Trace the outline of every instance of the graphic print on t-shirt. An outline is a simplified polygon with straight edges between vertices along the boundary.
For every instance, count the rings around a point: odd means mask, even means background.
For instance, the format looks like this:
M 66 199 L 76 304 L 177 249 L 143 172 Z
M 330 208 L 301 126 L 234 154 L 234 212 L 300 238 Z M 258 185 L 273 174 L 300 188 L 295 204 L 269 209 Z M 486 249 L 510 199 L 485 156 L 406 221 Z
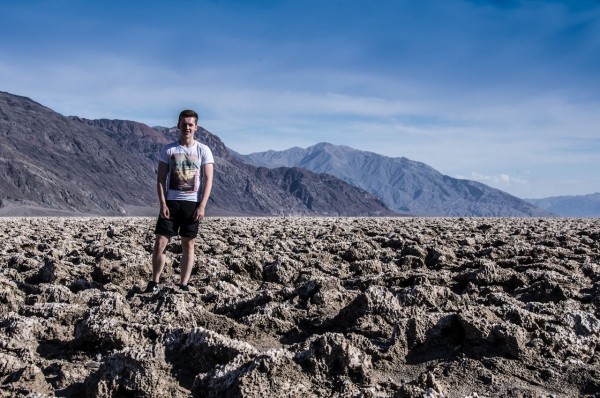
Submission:
M 199 177 L 198 179 L 200 167 L 198 159 L 194 156 L 190 156 L 183 153 L 173 153 L 170 158 L 170 164 L 169 189 L 192 193 L 198 191 Z

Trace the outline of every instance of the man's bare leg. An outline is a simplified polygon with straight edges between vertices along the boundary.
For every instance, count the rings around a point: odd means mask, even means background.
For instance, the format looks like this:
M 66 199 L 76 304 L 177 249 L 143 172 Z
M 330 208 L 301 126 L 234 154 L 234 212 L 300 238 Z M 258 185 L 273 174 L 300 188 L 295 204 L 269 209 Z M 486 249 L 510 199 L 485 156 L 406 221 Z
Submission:
M 187 285 L 193 268 L 194 262 L 194 238 L 181 237 L 182 247 L 182 257 L 180 267 L 181 272 L 180 277 L 181 285 Z
M 169 241 L 169 237 L 161 235 L 156 235 L 156 239 L 154 244 L 152 256 L 152 281 L 158 283 L 164 267 L 166 259 L 165 250 L 167 245 Z

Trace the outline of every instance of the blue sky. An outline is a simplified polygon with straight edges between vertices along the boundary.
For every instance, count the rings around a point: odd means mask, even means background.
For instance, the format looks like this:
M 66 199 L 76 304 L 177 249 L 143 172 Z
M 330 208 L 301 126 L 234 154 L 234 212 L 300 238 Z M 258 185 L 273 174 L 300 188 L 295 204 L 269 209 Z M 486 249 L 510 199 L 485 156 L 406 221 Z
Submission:
M 394 157 L 404 157 L 426 163 L 446 175 L 477 180 L 525 199 L 600 192 L 600 4 L 597 0 L 503 0 L 487 1 L 465 0 L 280 0 L 150 1 L 0 0 L 0 91 L 27 96 L 60 113 L 90 118 L 130 119 L 151 125 L 174 126 L 179 109 L 192 108 L 200 112 L 200 125 L 219 136 L 231 149 L 244 153 L 329 142 Z

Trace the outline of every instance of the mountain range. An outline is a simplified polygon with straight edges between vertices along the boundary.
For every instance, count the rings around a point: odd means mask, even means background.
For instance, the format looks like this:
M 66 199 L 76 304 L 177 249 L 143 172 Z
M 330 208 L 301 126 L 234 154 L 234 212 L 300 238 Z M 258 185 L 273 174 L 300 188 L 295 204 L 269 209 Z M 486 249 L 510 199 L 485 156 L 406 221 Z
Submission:
M 362 216 L 416 215 L 439 216 L 546 216 L 554 214 L 569 216 L 599 216 L 599 194 L 582 196 L 523 200 L 478 182 L 453 178 L 440 173 L 426 164 L 401 157 L 393 158 L 344 146 L 321 143 L 305 149 L 296 147 L 283 151 L 270 151 L 241 155 L 230 149 L 215 135 L 199 126 L 197 139 L 210 147 L 215 155 L 215 181 L 207 212 L 216 215 L 307 215 Z M 155 215 L 157 211 L 155 183 L 158 154 L 161 147 L 177 138 L 177 128 L 152 127 L 133 121 L 101 119 L 90 120 L 74 116 L 63 116 L 26 97 L 0 92 L 0 215 Z
M 176 128 L 153 128 L 137 122 L 117 120 L 88 120 L 77 117 L 65 117 L 28 98 L 0 92 L 0 215 L 61 215 L 84 214 L 107 215 L 156 215 L 158 203 L 156 197 L 156 171 L 160 146 L 177 138 Z M 249 165 L 230 155 L 228 149 L 218 137 L 199 127 L 196 137 L 211 148 L 215 157 L 215 177 L 212 194 L 207 209 L 207 214 L 236 215 L 286 215 L 377 216 L 394 214 L 372 195 L 330 175 L 316 173 L 295 167 L 271 169 Z
M 525 200 L 536 206 L 558 215 L 568 217 L 600 217 L 600 193 L 594 193 L 586 195 L 558 196 L 539 199 L 527 199 Z
M 273 167 L 299 167 L 319 173 L 328 173 L 365 190 L 380 198 L 387 207 L 400 214 L 446 216 L 547 216 L 551 213 L 516 197 L 478 182 L 450 177 L 439 172 L 426 164 L 401 157 L 389 157 L 370 152 L 357 150 L 346 146 L 333 145 L 328 143 L 320 143 L 305 149 L 297 147 L 282 151 L 268 151 L 244 155 L 236 154 L 241 159 L 256 166 Z

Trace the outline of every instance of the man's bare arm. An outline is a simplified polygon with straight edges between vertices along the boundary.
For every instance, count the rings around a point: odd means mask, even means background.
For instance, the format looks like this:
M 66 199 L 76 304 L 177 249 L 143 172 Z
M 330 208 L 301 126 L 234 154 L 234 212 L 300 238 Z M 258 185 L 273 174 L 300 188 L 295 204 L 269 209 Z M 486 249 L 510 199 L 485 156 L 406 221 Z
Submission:
M 205 208 L 209 198 L 212 189 L 214 169 L 213 164 L 204 164 L 203 167 L 203 188 L 201 200 L 195 214 L 195 219 L 200 220 L 204 218 L 205 214 Z
M 168 219 L 170 216 L 169 210 L 166 204 L 166 183 L 168 171 L 169 167 L 167 163 L 159 162 L 158 166 L 157 179 L 157 184 L 156 186 L 158 198 L 160 206 L 160 211 L 159 215 L 161 218 Z

